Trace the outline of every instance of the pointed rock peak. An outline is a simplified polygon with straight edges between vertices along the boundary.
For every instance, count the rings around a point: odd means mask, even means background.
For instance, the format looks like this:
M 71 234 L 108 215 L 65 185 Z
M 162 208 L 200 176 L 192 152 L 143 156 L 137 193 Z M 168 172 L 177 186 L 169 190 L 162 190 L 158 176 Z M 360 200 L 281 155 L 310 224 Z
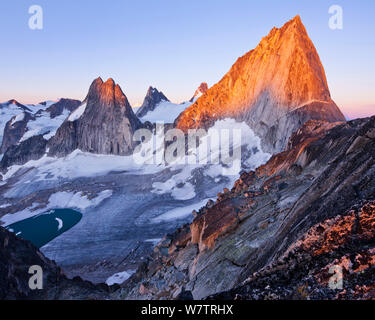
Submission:
M 293 23 L 296 24 L 303 24 L 301 18 L 299 14 L 297 14 L 294 18 L 289 21 Z
M 89 96 L 91 92 L 92 93 L 98 92 L 103 83 L 103 79 L 102 81 L 101 77 L 99 77 L 95 79 L 91 84 L 89 90 Z
M 103 84 L 103 81 L 101 77 L 99 77 L 95 79 L 92 83 L 93 84 L 101 84 L 99 85 Z
M 294 30 L 298 30 L 300 32 L 304 32 L 302 33 L 307 34 L 306 28 L 305 27 L 299 15 L 298 15 L 284 25 L 284 27 L 291 26 L 295 27 L 294 28 Z
M 104 84 L 110 86 L 115 86 L 115 82 L 112 78 L 108 78 Z
M 151 86 L 148 89 L 148 90 L 142 105 L 138 110 L 136 114 L 138 117 L 142 117 L 146 115 L 148 112 L 153 110 L 163 101 L 169 101 L 169 100 L 162 92 Z
M 197 90 L 195 92 L 193 96 L 190 100 L 190 102 L 194 102 L 201 96 L 208 91 L 208 86 L 206 82 L 202 82 L 204 83 L 201 83 Z
M 10 104 L 18 104 L 18 102 L 14 99 L 9 100 L 7 103 Z
M 191 106 L 184 111 L 175 121 L 177 128 L 184 130 L 201 127 L 207 128 L 215 123 L 217 119 L 233 118 L 247 121 L 254 131 L 262 140 L 264 150 L 272 152 L 278 152 L 283 150 L 291 133 L 298 129 L 301 124 L 310 119 L 326 120 L 334 122 L 346 120 L 331 98 L 324 70 L 317 52 L 305 29 L 298 15 L 280 28 L 273 28 L 269 34 L 263 38 L 257 47 L 239 58 L 226 75 Z M 288 119 L 281 122 L 281 118 Z
M 159 100 L 159 99 L 169 101 L 162 92 L 157 90 L 157 89 L 151 86 L 148 89 L 146 96 L 147 97 L 151 97 L 152 99 Z
M 305 43 L 311 41 L 308 36 L 305 26 L 303 24 L 299 14 L 292 19 L 287 22 L 280 28 L 275 27 L 271 30 L 267 36 L 263 38 L 259 45 L 261 48 L 265 42 L 269 42 L 273 43 L 277 41 L 291 36 L 292 34 L 297 36 L 297 38 L 303 38 Z
M 159 91 L 155 88 L 151 86 L 148 89 L 145 99 L 144 103 L 147 101 L 145 100 L 150 100 L 150 99 L 156 103 L 158 103 L 163 100 L 165 101 L 169 101 L 169 99 L 162 93 L 164 92 Z
M 24 105 L 20 103 L 16 100 L 14 99 L 12 99 L 2 104 L 0 102 L 0 108 L 5 107 L 9 107 L 10 105 L 15 106 L 24 110 L 24 111 L 31 112 L 31 110 L 27 107 Z
M 125 95 L 118 84 L 111 78 L 107 79 L 105 82 L 99 77 L 93 81 L 90 87 L 88 95 L 85 100 L 92 100 L 97 102 L 101 102 L 106 104 L 110 104 L 116 101 L 119 103 L 128 105 L 127 99 Z

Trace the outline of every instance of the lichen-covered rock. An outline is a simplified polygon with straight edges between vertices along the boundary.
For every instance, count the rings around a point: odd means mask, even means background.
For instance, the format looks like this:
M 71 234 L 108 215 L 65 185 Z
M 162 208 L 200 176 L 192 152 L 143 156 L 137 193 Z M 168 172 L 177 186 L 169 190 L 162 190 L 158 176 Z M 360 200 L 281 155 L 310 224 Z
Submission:
M 240 286 L 229 291 L 213 295 L 208 299 L 250 299 L 254 300 L 265 299 L 369 299 L 375 299 L 375 241 L 375 201 L 359 203 L 353 209 L 319 223 L 311 228 L 282 255 L 280 259 L 252 275 Z M 337 278 L 341 283 L 335 282 Z

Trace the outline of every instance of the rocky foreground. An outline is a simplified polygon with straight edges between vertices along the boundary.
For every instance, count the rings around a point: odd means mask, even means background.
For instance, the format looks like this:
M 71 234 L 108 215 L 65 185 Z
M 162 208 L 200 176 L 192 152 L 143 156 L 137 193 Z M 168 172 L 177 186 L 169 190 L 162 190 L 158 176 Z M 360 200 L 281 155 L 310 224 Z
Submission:
M 30 242 L 20 239 L 4 228 L 0 226 L 0 299 L 97 299 L 104 299 L 108 297 L 109 289 L 106 285 L 94 285 L 88 281 L 84 281 L 79 278 L 67 279 L 60 268 L 52 261 L 47 258 L 34 246 Z M 31 290 L 29 286 L 29 278 L 33 275 L 28 273 L 29 269 L 32 265 L 37 265 L 41 267 L 43 271 L 43 290 Z
M 216 298 L 272 299 L 285 298 L 367 298 L 375 284 L 373 280 L 374 229 L 375 161 L 375 117 L 340 124 L 311 120 L 293 135 L 286 151 L 273 156 L 266 164 L 251 172 L 243 173 L 232 189 L 220 193 L 215 203 L 210 202 L 197 213 L 192 223 L 167 236 L 158 244 L 149 260 L 141 266 L 136 274 L 124 284 L 122 289 L 117 292 L 119 298 L 136 299 L 172 299 L 188 294 L 198 300 L 212 295 Z M 330 265 L 341 265 L 344 273 L 344 289 L 340 291 L 327 290 Z

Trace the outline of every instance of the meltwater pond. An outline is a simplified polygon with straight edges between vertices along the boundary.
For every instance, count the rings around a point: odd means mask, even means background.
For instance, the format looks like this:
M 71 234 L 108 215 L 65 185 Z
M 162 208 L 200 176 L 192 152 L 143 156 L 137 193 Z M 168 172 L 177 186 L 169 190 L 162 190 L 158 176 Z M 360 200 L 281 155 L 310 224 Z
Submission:
M 39 248 L 43 246 L 58 236 L 70 229 L 80 221 L 82 217 L 81 213 L 75 210 L 69 209 L 54 209 L 48 211 L 12 224 L 6 227 L 8 230 L 13 232 L 19 237 L 29 241 Z

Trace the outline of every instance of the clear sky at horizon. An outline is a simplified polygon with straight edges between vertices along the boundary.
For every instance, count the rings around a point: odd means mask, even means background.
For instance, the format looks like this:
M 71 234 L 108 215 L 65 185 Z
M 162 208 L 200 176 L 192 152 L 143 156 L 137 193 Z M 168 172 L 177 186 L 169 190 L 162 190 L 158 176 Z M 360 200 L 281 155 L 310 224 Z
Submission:
M 261 1 L 243 0 L 191 0 L 187 1 L 165 0 L 140 0 L 134 1 L 118 0 L 96 1 L 82 0 L 78 1 L 28 0 L 4 1 L 0 2 L 0 39 L 1 43 L 0 64 L 0 102 L 14 98 L 23 103 L 35 103 L 45 100 L 55 100 L 61 97 L 83 99 L 93 78 L 101 76 L 104 80 L 111 76 L 120 85 L 134 107 L 141 103 L 150 85 L 158 88 L 172 101 L 181 102 L 190 98 L 200 83 L 204 81 L 210 86 L 219 81 L 239 56 L 254 48 L 259 42 L 274 26 L 279 27 L 299 13 L 309 35 L 317 49 L 325 69 L 332 97 L 350 119 L 375 114 L 375 18 L 375 1 L 371 0 L 314 0 L 265 0 Z M 344 30 L 332 30 L 328 27 L 329 7 L 335 4 L 342 6 L 344 14 Z M 29 15 L 28 10 L 33 3 L 43 7 L 43 30 L 31 30 L 28 26 Z

